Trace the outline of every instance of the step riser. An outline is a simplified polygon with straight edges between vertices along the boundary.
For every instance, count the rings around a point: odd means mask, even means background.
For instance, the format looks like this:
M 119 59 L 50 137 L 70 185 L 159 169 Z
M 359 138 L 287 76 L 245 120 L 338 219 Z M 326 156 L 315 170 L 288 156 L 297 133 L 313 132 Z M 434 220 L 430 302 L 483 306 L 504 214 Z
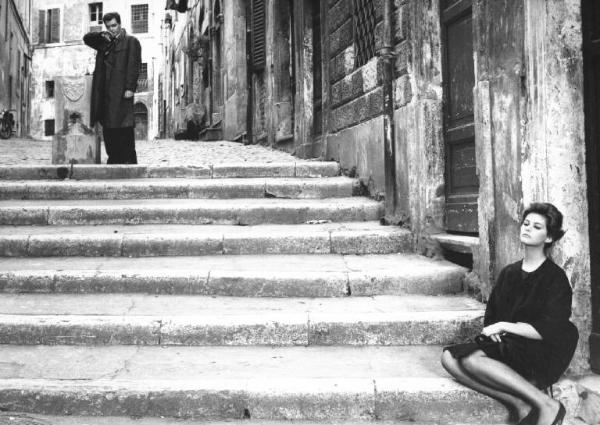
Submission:
M 125 390 L 117 388 L 82 388 L 78 391 L 63 390 L 59 388 L 48 388 L 37 391 L 24 391 L 18 388 L 0 390 L 1 406 L 9 410 L 51 415 L 69 415 L 155 417 L 186 417 L 198 420 L 230 420 L 241 419 L 248 415 L 254 420 L 387 420 L 415 422 L 491 424 L 507 422 L 506 409 L 496 402 L 468 391 L 456 390 L 450 394 L 432 394 L 420 392 L 400 394 L 382 391 L 373 392 L 373 383 L 365 383 L 363 392 L 343 391 L 344 383 L 340 382 L 336 391 L 317 394 L 282 394 L 275 391 L 236 391 L 216 389 L 212 391 Z
M 433 321 L 425 319 L 391 322 L 332 323 L 296 314 L 285 322 L 275 320 L 258 323 L 245 323 L 243 317 L 226 317 L 218 325 L 190 317 L 160 318 L 135 316 L 129 317 L 111 316 L 0 316 L 0 344 L 31 345 L 172 345 L 195 346 L 316 346 L 341 345 L 369 346 L 390 345 L 444 345 L 476 335 L 482 326 L 482 318 L 472 314 L 460 320 Z
M 257 182 L 243 183 L 235 180 L 223 182 L 204 181 L 200 180 L 192 184 L 176 183 L 139 183 L 132 181 L 116 184 L 110 182 L 89 184 L 82 182 L 76 184 L 52 182 L 36 184 L 26 183 L 11 183 L 0 185 L 0 199 L 39 200 L 130 199 L 166 198 L 189 199 L 275 198 L 315 199 L 350 197 L 355 193 L 354 182 L 349 179 L 328 182 L 320 180 L 295 182 L 296 181 L 266 181 L 257 178 Z
M 333 297 L 387 295 L 412 294 L 437 295 L 459 293 L 463 288 L 463 272 L 446 273 L 433 277 L 418 279 L 407 279 L 399 274 L 373 271 L 372 274 L 361 272 L 327 272 L 303 273 L 303 275 L 278 274 L 274 273 L 268 276 L 262 276 L 258 273 L 212 272 L 190 274 L 169 272 L 158 274 L 140 270 L 129 270 L 122 272 L 91 271 L 67 272 L 16 272 L 0 273 L 0 291 L 11 293 L 129 293 L 174 294 L 247 297 Z
M 77 180 L 92 179 L 121 179 L 144 178 L 244 178 L 271 177 L 309 177 L 313 178 L 338 176 L 340 167 L 335 163 L 291 163 L 281 164 L 264 164 L 254 165 L 248 164 L 226 165 L 217 165 L 202 167 L 183 166 L 179 167 L 157 167 L 138 165 L 113 165 L 109 166 L 97 165 L 75 165 L 71 168 L 66 166 L 0 166 L 0 180 L 61 180 L 68 178 Z
M 84 225 L 107 224 L 241 224 L 246 225 L 269 224 L 301 224 L 313 220 L 326 220 L 334 222 L 353 221 L 372 221 L 377 220 L 381 217 L 382 209 L 380 205 L 369 205 L 361 207 L 352 206 L 328 207 L 294 208 L 294 206 L 256 207 L 244 207 L 225 210 L 221 208 L 199 207 L 179 208 L 175 209 L 166 207 L 123 208 L 97 207 L 93 208 L 45 207 L 12 207 L 0 208 L 0 225 Z
M 347 234 L 341 232 L 324 233 L 302 237 L 297 235 L 270 237 L 268 235 L 249 238 L 230 236 L 199 237 L 180 235 L 131 235 L 111 234 L 50 236 L 42 235 L 28 235 L 6 236 L 0 238 L 0 256 L 9 257 L 97 256 L 106 257 L 194 256 L 209 255 L 305 254 L 385 254 L 410 251 L 412 242 L 407 234 L 380 233 L 358 234 Z

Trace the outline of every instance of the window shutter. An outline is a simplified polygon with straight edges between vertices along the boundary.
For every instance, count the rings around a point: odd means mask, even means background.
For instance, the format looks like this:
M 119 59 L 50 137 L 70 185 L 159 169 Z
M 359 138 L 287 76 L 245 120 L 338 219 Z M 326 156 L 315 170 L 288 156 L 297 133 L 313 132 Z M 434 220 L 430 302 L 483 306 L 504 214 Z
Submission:
M 56 8 L 57 9 L 52 9 L 51 14 L 51 24 L 50 22 L 51 27 L 50 32 L 51 30 L 50 41 L 51 43 L 55 43 L 60 42 L 60 9 Z
M 46 11 L 44 10 L 40 10 L 39 12 L 38 33 L 38 41 L 41 45 L 42 44 L 46 43 L 45 34 L 45 23 Z
M 264 69 L 266 65 L 266 28 L 265 17 L 266 13 L 265 6 L 265 0 L 252 0 L 252 22 L 251 20 L 252 38 L 252 65 L 254 71 L 260 71 Z

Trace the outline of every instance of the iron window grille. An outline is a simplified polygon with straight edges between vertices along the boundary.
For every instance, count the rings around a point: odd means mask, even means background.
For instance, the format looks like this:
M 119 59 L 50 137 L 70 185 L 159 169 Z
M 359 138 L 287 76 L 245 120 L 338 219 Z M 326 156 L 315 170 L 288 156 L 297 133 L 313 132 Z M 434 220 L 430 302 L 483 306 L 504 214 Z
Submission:
M 132 33 L 148 33 L 148 4 L 144 4 L 140 5 L 131 5 L 132 29 Z
M 375 56 L 376 52 L 375 38 L 376 18 L 374 3 L 372 0 L 352 0 L 353 8 L 353 24 L 354 42 L 356 50 L 355 59 L 355 63 L 356 67 L 360 67 L 367 63 L 372 58 Z

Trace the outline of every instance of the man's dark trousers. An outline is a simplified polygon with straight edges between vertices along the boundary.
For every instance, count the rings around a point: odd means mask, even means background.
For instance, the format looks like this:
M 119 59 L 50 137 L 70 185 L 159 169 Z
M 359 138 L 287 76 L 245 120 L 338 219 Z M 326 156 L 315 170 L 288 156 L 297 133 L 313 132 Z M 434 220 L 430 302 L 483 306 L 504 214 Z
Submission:
M 108 157 L 107 164 L 137 164 L 137 157 L 135 147 L 134 127 L 125 127 L 123 128 L 104 128 L 103 132 L 105 147 Z

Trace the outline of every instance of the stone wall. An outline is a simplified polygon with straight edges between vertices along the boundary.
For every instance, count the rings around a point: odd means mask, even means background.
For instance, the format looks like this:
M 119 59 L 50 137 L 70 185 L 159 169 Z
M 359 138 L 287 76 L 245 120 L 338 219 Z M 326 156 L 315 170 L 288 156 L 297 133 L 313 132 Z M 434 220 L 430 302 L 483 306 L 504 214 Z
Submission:
M 30 123 L 28 110 L 30 102 L 29 96 L 31 64 L 24 56 L 29 56 L 31 50 L 29 36 L 23 34 L 20 19 L 17 13 L 29 13 L 28 8 L 23 5 L 19 4 L 17 10 L 11 6 L 12 1 L 2 2 L 0 9 L 0 20 L 3 24 L 0 28 L 0 110 L 7 109 L 14 109 L 13 114 L 16 122 L 15 129 L 18 136 L 28 136 L 28 128 Z M 26 15 L 23 20 L 26 25 L 30 19 Z M 28 26 L 24 30 L 29 31 Z
M 376 55 L 361 67 L 356 67 L 356 54 L 357 46 L 354 37 L 354 25 L 352 0 L 330 0 L 327 4 L 327 24 L 325 29 L 328 40 L 324 43 L 323 60 L 329 61 L 327 71 L 323 76 L 328 76 L 329 93 L 328 104 L 329 108 L 327 120 L 329 133 L 326 138 L 325 156 L 329 159 L 339 160 L 343 168 L 356 175 L 366 184 L 373 195 L 385 193 L 384 174 L 381 165 L 383 158 L 383 122 L 381 118 L 383 112 L 382 65 Z M 382 39 L 383 0 L 376 0 L 374 5 L 376 24 L 375 37 L 376 51 L 380 51 Z

